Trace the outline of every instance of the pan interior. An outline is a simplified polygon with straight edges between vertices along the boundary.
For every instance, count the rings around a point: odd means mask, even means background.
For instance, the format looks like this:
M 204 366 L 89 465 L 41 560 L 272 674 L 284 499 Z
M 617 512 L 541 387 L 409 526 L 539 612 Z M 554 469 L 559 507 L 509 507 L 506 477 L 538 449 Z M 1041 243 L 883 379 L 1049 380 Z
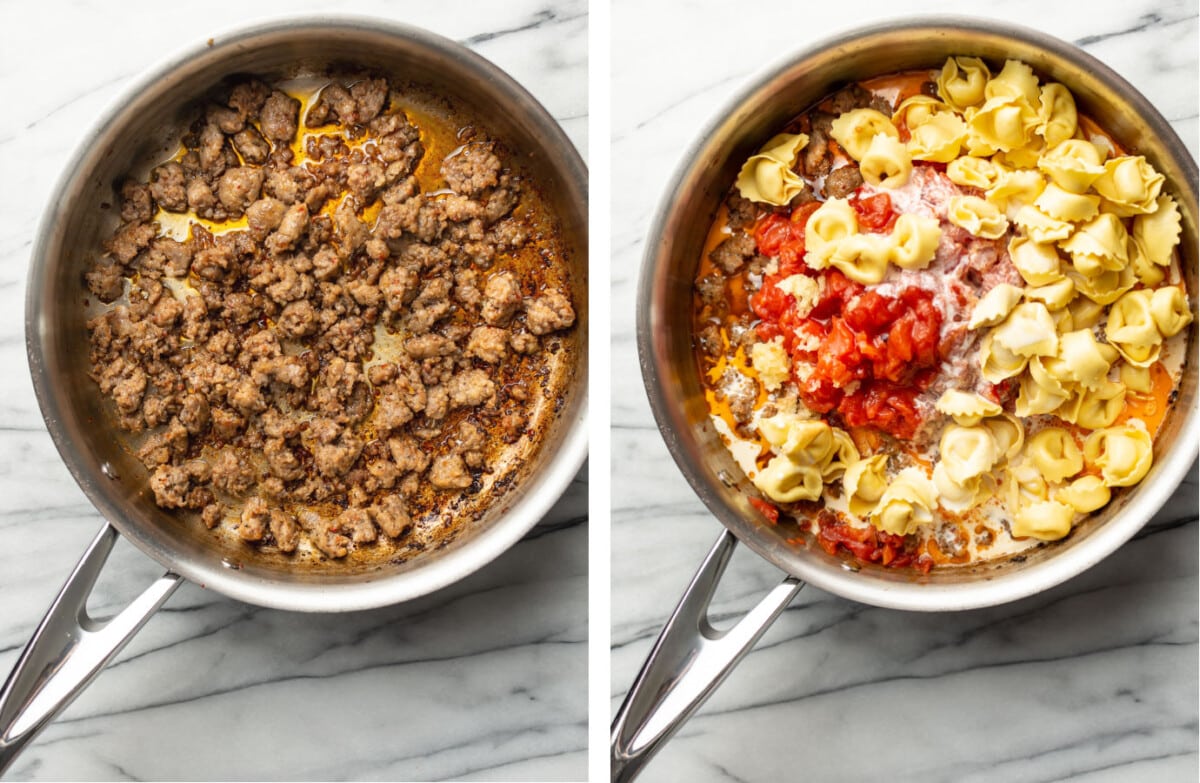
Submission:
M 1193 310 L 1197 302 L 1197 176 L 1195 163 L 1167 123 L 1139 93 L 1106 67 L 1070 45 L 1032 31 L 962 20 L 935 20 L 861 30 L 819 46 L 777 65 L 727 105 L 686 155 L 652 228 L 639 296 L 639 345 L 644 378 L 660 430 L 689 482 L 715 515 L 747 545 L 785 571 L 839 594 L 876 605 L 919 610 L 963 609 L 1011 601 L 1056 584 L 1098 561 L 1132 536 L 1170 495 L 1195 458 L 1198 438 L 1195 325 L 1190 335 L 1179 396 L 1155 443 L 1155 466 L 1139 486 L 1117 492 L 1108 507 L 1081 523 L 1067 539 L 1001 562 L 934 570 L 926 576 L 849 563 L 800 542 L 795 526 L 769 525 L 747 502 L 755 491 L 713 427 L 692 354 L 690 298 L 674 295 L 692 285 L 708 227 L 744 159 L 788 121 L 827 94 L 861 79 L 920 68 L 939 68 L 949 55 L 973 55 L 998 64 L 1009 58 L 1025 61 L 1044 78 L 1064 83 L 1075 96 L 1080 112 L 1093 118 L 1133 154 L 1143 154 L 1165 177 L 1183 212 L 1182 263 Z
M 296 609 L 348 609 L 394 602 L 437 588 L 494 557 L 536 523 L 582 463 L 587 318 L 586 175 L 578 155 L 546 111 L 499 70 L 467 51 L 421 31 L 369 22 L 277 24 L 233 34 L 168 63 L 127 95 L 85 140 L 47 210 L 34 252 L 27 306 L 27 340 L 35 387 L 53 437 L 74 476 L 98 508 L 119 530 L 167 568 L 244 600 Z M 229 536 L 213 535 L 193 516 L 157 508 L 147 484 L 148 473 L 131 451 L 132 439 L 117 429 L 113 411 L 90 378 L 82 273 L 116 225 L 114 184 L 126 175 L 144 175 L 151 166 L 170 157 L 203 97 L 234 75 L 252 74 L 269 82 L 365 71 L 383 74 L 404 93 L 441 116 L 472 123 L 502 143 L 507 165 L 514 165 L 553 214 L 555 241 L 568 270 L 578 323 L 563 339 L 545 380 L 543 395 L 550 408 L 532 448 L 505 453 L 504 479 L 439 514 L 433 525 L 444 527 L 426 550 L 416 554 L 388 545 L 362 548 L 342 561 L 261 553 Z M 341 586 L 340 599 L 324 589 Z

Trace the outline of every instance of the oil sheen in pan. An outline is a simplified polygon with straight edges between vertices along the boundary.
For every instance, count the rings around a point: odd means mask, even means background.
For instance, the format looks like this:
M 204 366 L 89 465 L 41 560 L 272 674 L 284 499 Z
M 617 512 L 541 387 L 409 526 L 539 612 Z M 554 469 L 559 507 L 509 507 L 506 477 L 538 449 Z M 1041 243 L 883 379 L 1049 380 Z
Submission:
M 407 498 L 414 528 L 395 542 L 382 535 L 374 543 L 352 549 L 344 559 L 328 559 L 304 536 L 293 554 L 285 556 L 269 546 L 253 547 L 242 542 L 228 522 L 201 535 L 220 536 L 250 557 L 272 557 L 335 569 L 403 562 L 424 551 L 445 546 L 496 504 L 521 480 L 525 467 L 542 443 L 557 412 L 563 391 L 581 358 L 574 331 L 543 336 L 541 352 L 521 361 L 526 365 L 505 379 L 490 365 L 489 372 L 498 384 L 523 382 L 531 397 L 525 430 L 514 444 L 499 443 L 486 457 L 484 472 L 463 492 L 439 492 L 424 482 L 416 496 Z M 443 160 L 457 153 L 472 134 L 495 141 L 502 164 L 520 180 L 521 196 L 513 212 L 529 231 L 530 242 L 515 252 L 500 254 L 482 277 L 507 269 L 536 284 L 536 291 L 558 287 L 570 291 L 577 307 L 584 293 L 571 276 L 554 214 L 531 178 L 523 175 L 512 153 L 482 125 L 445 100 L 418 87 L 393 82 L 394 92 L 403 96 L 388 108 L 402 110 L 419 129 L 425 152 L 414 173 L 424 194 L 435 198 L 446 189 L 439 169 Z M 309 129 L 304 122 L 309 107 L 332 78 L 328 76 L 303 75 L 267 81 L 301 102 L 296 141 L 292 142 L 293 166 L 307 162 L 306 141 L 320 135 L 341 135 L 351 149 L 364 143 L 366 138 L 354 139 L 346 128 Z M 247 228 L 246 218 L 221 222 L 205 220 L 192 213 L 169 213 L 159 209 L 154 216 L 162 234 L 182 241 L 190 237 L 194 224 L 215 235 Z M 406 335 L 389 333 L 380 321 L 375 324 L 374 343 L 363 369 L 397 358 Z M 153 167 L 187 152 L 180 142 L 181 128 L 166 130 L 162 152 L 130 170 L 131 175 L 144 181 Z M 189 279 L 162 278 L 163 286 L 179 300 L 198 293 Z M 306 508 L 332 518 L 344 508 L 335 502 L 288 506 L 294 513 Z M 135 454 L 150 433 L 129 434 L 116 429 L 114 415 L 110 422 L 128 450 Z M 87 318 L 128 302 L 128 282 L 125 295 L 107 306 L 88 296 Z M 456 426 L 470 412 L 456 411 L 446 417 L 439 442 L 451 437 Z M 378 199 L 359 214 L 372 229 L 382 204 Z M 196 511 L 175 510 L 182 523 L 203 527 Z M 241 504 L 217 493 L 227 508 L 227 520 L 240 516 Z M 285 354 L 298 354 L 305 349 L 299 342 L 280 340 Z M 358 429 L 367 443 L 374 439 L 369 422 Z M 320 213 L 332 213 L 341 197 L 328 201 Z M 291 411 L 302 420 L 314 418 L 310 411 Z M 261 455 L 253 455 L 261 469 L 265 464 Z M 211 457 L 206 447 L 200 458 Z

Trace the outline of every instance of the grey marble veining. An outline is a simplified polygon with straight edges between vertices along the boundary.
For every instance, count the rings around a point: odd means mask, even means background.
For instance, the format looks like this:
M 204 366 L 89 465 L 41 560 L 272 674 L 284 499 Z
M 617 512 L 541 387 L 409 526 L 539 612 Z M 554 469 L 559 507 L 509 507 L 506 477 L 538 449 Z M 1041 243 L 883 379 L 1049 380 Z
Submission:
M 1052 590 L 1007 606 L 955 614 L 923 615 L 867 607 L 806 587 L 713 697 L 646 769 L 643 781 L 993 781 L 1193 781 L 1197 779 L 1197 483 L 1191 476 L 1139 536 L 1090 571 Z M 641 385 L 634 340 L 634 297 L 644 238 L 663 188 L 688 143 L 734 90 L 766 65 L 827 35 L 902 13 L 895 1 L 863 0 L 851 4 L 768 2 L 733 5 L 704 0 L 669 6 L 618 0 L 613 7 L 613 118 L 612 283 L 613 343 L 612 711 L 616 709 L 665 619 L 721 528 L 686 486 L 655 428 Z M 920 12 L 986 16 L 1032 27 L 1077 43 L 1131 81 L 1167 117 L 1195 156 L 1197 149 L 1197 5 L 1193 2 L 929 2 L 904 6 Z M 715 620 L 736 620 L 783 575 L 742 548 L 736 553 L 713 606 Z
M 301 615 L 248 606 L 189 584 L 179 590 L 93 685 L 31 746 L 10 773 L 11 779 L 319 779 L 439 780 L 448 779 L 578 780 L 586 777 L 587 575 L 587 468 L 528 538 L 480 572 L 435 594 L 404 605 L 345 615 Z M 9 101 L 0 129 L 0 344 L 0 659 L 0 676 L 5 676 L 68 573 L 101 525 L 98 516 L 63 467 L 43 425 L 28 377 L 23 342 L 24 279 L 35 224 L 56 177 L 84 130 L 132 77 L 167 55 L 234 23 L 296 11 L 362 13 L 420 25 L 463 43 L 504 68 L 546 105 L 582 151 L 587 149 L 587 2 L 411 3 L 272 0 L 231 18 L 180 4 L 79 2 L 5 4 L 0 25 L 0 72 Z M 102 577 L 91 608 L 100 617 L 116 611 L 160 574 L 158 566 L 121 541 Z

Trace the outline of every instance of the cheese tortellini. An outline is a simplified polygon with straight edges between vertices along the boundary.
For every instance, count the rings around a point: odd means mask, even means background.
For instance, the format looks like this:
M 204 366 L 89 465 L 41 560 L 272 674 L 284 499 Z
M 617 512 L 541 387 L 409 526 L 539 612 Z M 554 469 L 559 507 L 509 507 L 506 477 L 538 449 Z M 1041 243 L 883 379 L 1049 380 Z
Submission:
M 1083 467 L 1083 456 L 1074 439 L 1066 430 L 1058 427 L 1049 427 L 1042 430 L 1028 440 L 1026 447 L 1026 455 L 1048 481 L 1059 482 L 1078 473 Z
M 877 137 L 881 136 L 899 141 L 899 132 L 888 116 L 874 109 L 862 108 L 842 113 L 831 124 L 830 135 L 854 161 L 862 161 Z
M 1159 196 L 1156 202 L 1156 209 L 1150 213 L 1134 217 L 1132 236 L 1147 260 L 1159 266 L 1169 265 L 1174 247 L 1179 243 L 1181 231 L 1181 217 L 1177 204 L 1170 195 Z
M 1153 293 L 1148 289 L 1141 289 L 1123 294 L 1110 308 L 1106 328 L 1108 341 L 1128 363 L 1141 367 L 1147 367 L 1157 361 L 1161 353 L 1163 335 L 1159 328 L 1151 308 Z
M 860 161 L 860 171 L 864 180 L 871 185 L 892 188 L 900 187 L 907 181 L 912 171 L 912 157 L 905 145 L 896 138 L 883 134 L 878 134 L 870 142 Z
M 1111 497 L 1111 491 L 1103 479 L 1097 476 L 1085 475 L 1071 482 L 1054 493 L 1054 499 L 1072 507 L 1078 513 L 1090 513 L 1099 509 L 1106 505 Z
M 786 205 L 805 188 L 805 182 L 791 168 L 801 150 L 807 145 L 809 138 L 806 134 L 779 134 L 771 139 L 756 155 L 750 157 L 743 166 L 737 178 L 736 185 L 742 196 L 752 201 L 766 203 L 778 206 Z
M 951 222 L 975 236 L 991 239 L 998 239 L 1006 234 L 1008 227 L 1008 219 L 996 206 L 981 198 L 974 196 L 955 196 L 950 199 L 948 218 Z
M 1057 186 L 1068 192 L 1079 194 L 1085 194 L 1095 181 L 1105 172 L 1103 153 L 1091 142 L 1080 139 L 1068 139 L 1053 145 L 1038 158 L 1037 167 Z
M 886 275 L 889 263 L 907 269 L 923 269 L 935 258 L 941 235 L 938 219 L 909 213 L 899 215 L 889 234 L 860 234 L 856 214 L 847 199 L 831 198 L 814 211 L 806 224 L 806 264 L 813 269 L 835 268 L 856 282 L 869 285 L 881 282 Z
M 753 477 L 753 484 L 775 502 L 791 503 L 803 500 L 816 500 L 821 496 L 825 482 L 841 476 L 847 468 L 859 460 L 859 454 L 848 434 L 821 419 L 807 419 L 795 414 L 779 413 L 774 416 L 758 419 L 757 430 L 771 446 L 775 456 Z
M 1036 500 L 1028 504 L 1019 507 L 1011 523 L 1012 535 L 1019 538 L 1030 537 L 1048 541 L 1054 541 L 1065 537 L 1071 530 L 1076 510 L 1068 504 L 1054 500 Z
M 874 509 L 887 487 L 887 455 L 879 454 L 861 460 L 847 468 L 843 476 L 843 489 L 848 498 L 848 507 L 851 513 L 861 517 L 866 516 Z
M 1097 430 L 1090 435 L 1085 442 L 1083 452 L 1088 462 L 1099 467 L 1101 477 L 1107 486 L 1114 487 L 1133 486 L 1142 480 L 1148 472 L 1153 460 L 1151 436 L 1144 423 L 1138 420 L 1132 420 L 1123 425 Z
M 935 408 L 940 412 L 952 417 L 957 424 L 964 427 L 976 426 L 983 418 L 1000 415 L 1004 411 L 1000 405 L 976 393 L 969 393 L 951 389 L 944 392 L 935 404 Z
M 910 467 L 900 471 L 883 492 L 878 502 L 869 515 L 870 522 L 880 529 L 896 535 L 908 535 L 916 531 L 918 527 L 933 521 L 933 510 L 936 506 L 936 495 L 932 482 L 920 468 Z
M 1106 210 L 1119 217 L 1153 213 L 1158 207 L 1157 200 L 1165 178 L 1158 172 L 1141 156 L 1124 156 L 1105 161 L 1103 173 L 1093 181 L 1092 186 L 1103 198 Z

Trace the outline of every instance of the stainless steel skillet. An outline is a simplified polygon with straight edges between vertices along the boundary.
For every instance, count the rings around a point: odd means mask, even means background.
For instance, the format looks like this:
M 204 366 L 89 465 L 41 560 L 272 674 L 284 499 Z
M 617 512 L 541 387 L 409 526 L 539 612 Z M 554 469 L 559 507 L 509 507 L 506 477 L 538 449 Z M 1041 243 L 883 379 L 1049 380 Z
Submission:
M 33 384 L 49 431 L 68 469 L 107 521 L 61 591 L 0 693 L 0 771 L 102 669 L 185 578 L 241 601 L 296 611 L 349 611 L 400 603 L 448 585 L 490 562 L 536 524 L 576 474 L 586 456 L 587 211 L 586 168 L 568 138 L 540 104 L 500 69 L 465 48 L 425 31 L 377 19 L 321 16 L 257 25 L 203 40 L 143 75 L 88 131 L 53 192 L 35 238 L 27 291 L 26 339 Z M 515 472 L 513 486 L 448 545 L 408 561 L 364 560 L 335 570 L 306 568 L 282 558 L 258 557 L 158 508 L 147 490 L 142 469 L 111 421 L 89 372 L 81 273 L 111 227 L 100 204 L 113 200 L 113 183 L 170 140 L 195 100 L 232 74 L 252 73 L 275 79 L 343 64 L 380 71 L 399 81 L 423 85 L 485 120 L 490 133 L 504 142 L 554 207 L 570 271 L 578 319 L 568 351 L 576 358 L 559 385 L 558 413 L 541 435 L 543 445 Z M 115 540 L 123 534 L 167 572 L 112 620 L 102 625 L 86 615 L 86 600 Z
M 610 740 L 613 780 L 632 780 L 657 750 L 708 697 L 806 582 L 852 600 L 883 607 L 928 612 L 964 610 L 1009 602 L 1048 589 L 1089 568 L 1133 536 L 1172 493 L 1194 461 L 1200 441 L 1195 325 L 1190 336 L 1182 386 L 1156 443 L 1154 468 L 1141 484 L 1116 496 L 1109 506 L 1079 526 L 1069 538 L 1017 560 L 934 573 L 920 579 L 875 568 L 851 566 L 815 547 L 799 548 L 787 542 L 788 533 L 766 523 L 748 504 L 750 484 L 711 426 L 691 347 L 691 298 L 678 292 L 690 290 L 710 222 L 743 160 L 792 117 L 828 93 L 850 82 L 903 70 L 940 66 L 949 55 L 977 55 L 994 62 L 1014 57 L 1071 89 L 1082 111 L 1165 174 L 1183 212 L 1182 265 L 1193 309 L 1197 302 L 1197 165 L 1163 117 L 1130 85 L 1102 63 L 1071 45 L 1036 31 L 983 20 L 937 17 L 887 23 L 850 32 L 816 45 L 773 66 L 737 94 L 701 133 L 668 185 L 648 237 L 638 295 L 638 343 L 644 383 L 662 437 L 691 486 L 725 528 L 684 594 L 615 717 Z M 787 577 L 732 629 L 720 633 L 709 624 L 706 610 L 737 541 L 784 571 Z

